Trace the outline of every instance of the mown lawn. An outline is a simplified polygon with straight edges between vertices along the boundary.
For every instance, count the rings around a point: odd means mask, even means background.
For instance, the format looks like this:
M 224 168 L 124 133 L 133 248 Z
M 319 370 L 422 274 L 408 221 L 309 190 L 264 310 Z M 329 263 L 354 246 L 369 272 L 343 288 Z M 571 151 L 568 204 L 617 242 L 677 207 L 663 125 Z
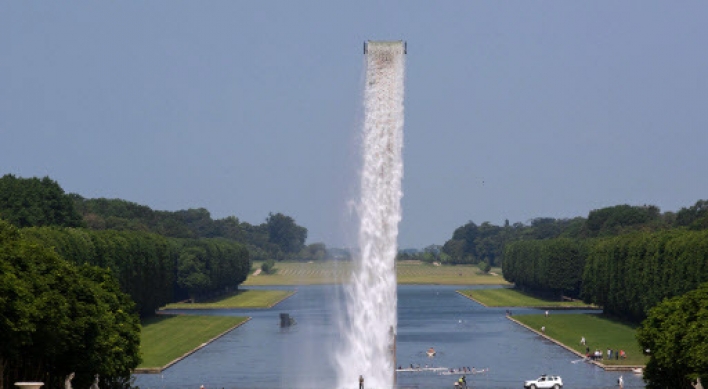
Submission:
M 220 334 L 246 321 L 248 317 L 219 316 L 160 315 L 144 320 L 142 324 L 141 339 L 141 349 L 143 361 L 137 368 L 151 368 L 162 367 L 181 356 Z
M 522 292 L 515 289 L 505 288 L 499 289 L 459 290 L 460 293 L 470 297 L 483 304 L 490 307 L 527 307 L 556 308 L 561 307 L 570 308 L 593 307 L 581 301 L 556 301 L 539 298 Z
M 174 303 L 168 304 L 160 309 L 218 309 L 241 308 L 269 308 L 295 293 L 294 291 L 271 290 L 242 290 L 233 295 L 212 301 L 197 303 Z
M 328 261 L 313 263 L 302 263 L 286 262 L 276 263 L 274 274 L 268 274 L 250 275 L 243 285 L 298 285 L 331 284 L 345 283 L 349 280 L 351 272 L 354 268 L 354 263 L 346 261 Z M 436 284 L 459 285 L 508 285 L 501 275 L 501 269 L 497 268 L 492 269 L 493 274 L 482 274 L 476 266 L 467 265 L 449 266 L 436 266 L 416 261 L 399 261 L 397 265 L 397 278 L 399 284 Z M 254 268 L 260 268 L 260 263 L 254 263 Z
M 636 340 L 636 326 L 616 321 L 599 314 L 555 314 L 551 312 L 547 318 L 544 314 L 532 315 L 514 315 L 513 318 L 539 331 L 544 325 L 546 335 L 585 355 L 587 346 L 592 353 L 597 349 L 601 351 L 606 359 L 606 349 L 626 351 L 627 358 L 618 360 L 614 359 L 610 360 L 605 359 L 599 362 L 608 365 L 645 365 L 648 360 L 643 354 L 639 345 Z M 583 336 L 586 340 L 586 346 L 581 345 L 580 341 Z

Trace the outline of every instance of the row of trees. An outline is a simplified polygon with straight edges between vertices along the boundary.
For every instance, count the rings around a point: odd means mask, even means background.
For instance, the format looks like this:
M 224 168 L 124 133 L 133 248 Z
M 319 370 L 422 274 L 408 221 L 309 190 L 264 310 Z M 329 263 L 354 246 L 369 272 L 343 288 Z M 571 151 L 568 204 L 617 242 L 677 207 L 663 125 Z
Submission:
M 139 319 L 130 297 L 122 292 L 118 283 L 108 270 L 94 266 L 73 264 L 61 258 L 57 252 L 31 239 L 25 238 L 21 231 L 0 219 L 0 332 L 2 336 L 0 343 L 0 389 L 9 388 L 12 382 L 30 380 L 43 381 L 47 387 L 59 387 L 69 372 L 77 372 L 74 384 L 78 387 L 89 387 L 93 374 L 100 373 L 103 387 L 121 388 L 129 386 L 131 372 L 140 362 L 139 350 L 140 338 Z
M 83 226 L 82 216 L 76 211 L 72 199 L 64 193 L 63 189 L 54 181 L 47 177 L 40 179 L 35 177 L 27 179 L 8 174 L 0 178 L 0 218 L 5 220 L 18 227 L 39 226 L 55 226 L 78 227 Z
M 708 383 L 708 280 L 708 202 L 701 200 L 693 206 L 681 209 L 678 213 L 661 214 L 656 207 L 632 207 L 624 205 L 592 211 L 572 239 L 556 238 L 537 240 L 521 240 L 507 244 L 504 251 L 504 277 L 523 289 L 529 289 L 542 294 L 581 296 L 584 300 L 602 306 L 605 313 L 642 324 L 638 331 L 638 340 L 642 349 L 651 351 L 644 375 L 648 389 L 682 388 L 690 389 L 697 378 Z M 564 231 L 559 235 L 574 235 Z
M 247 277 L 251 264 L 249 253 L 242 243 L 223 237 L 209 237 L 211 219 L 205 210 L 180 211 L 175 219 L 172 214 L 160 228 L 174 227 L 174 231 L 191 226 L 190 234 L 167 236 L 158 234 L 138 221 L 161 217 L 144 206 L 128 206 L 125 216 L 135 210 L 134 219 L 109 215 L 100 229 L 101 218 L 78 212 L 76 206 L 81 198 L 75 195 L 66 195 L 57 183 L 46 177 L 25 179 L 7 175 L 0 178 L 0 216 L 9 220 L 0 220 L 0 331 L 3 340 L 0 344 L 0 389 L 15 381 L 28 380 L 44 381 L 48 387 L 58 387 L 69 372 L 76 372 L 74 385 L 88 387 L 94 374 L 101 374 L 102 387 L 121 388 L 130 387 L 130 373 L 140 362 L 139 351 L 140 331 L 139 314 L 150 315 L 160 306 L 178 299 L 206 297 L 234 289 Z M 271 231 L 264 227 L 266 244 L 291 251 L 298 240 L 287 236 L 289 219 L 282 214 L 272 215 Z M 234 217 L 213 224 L 225 231 L 238 224 Z M 292 229 L 304 240 L 307 231 L 300 227 Z M 108 203 L 118 205 L 126 203 L 117 199 Z M 113 224 L 117 229 L 104 228 Z
M 586 218 L 558 219 L 542 217 L 533 219 L 527 224 L 518 222 L 511 225 L 507 219 L 502 227 L 486 222 L 478 225 L 471 221 L 455 230 L 451 239 L 445 242 L 442 249 L 441 263 L 456 264 L 473 264 L 483 261 L 493 266 L 501 266 L 504 259 L 506 245 L 512 242 L 531 240 L 540 240 L 556 238 L 586 239 L 621 235 L 634 231 L 658 231 L 679 228 L 698 230 L 708 228 L 708 201 L 700 200 L 694 206 L 683 208 L 677 213 L 669 212 L 661 213 L 658 207 L 651 205 L 638 206 L 620 205 L 590 211 Z
M 527 289 L 559 299 L 563 296 L 576 297 L 580 296 L 584 264 L 587 253 L 587 244 L 577 240 L 568 238 L 556 238 L 558 239 L 518 241 L 507 245 L 505 249 L 504 277 L 521 289 Z
M 584 300 L 602 306 L 607 313 L 637 322 L 645 319 L 649 310 L 667 298 L 681 295 L 696 288 L 703 282 L 708 282 L 708 231 L 673 230 L 652 233 L 640 232 L 599 240 L 592 245 L 588 253 L 584 270 L 582 295 Z
M 23 229 L 25 236 L 37 243 L 52 247 L 59 255 L 76 264 L 88 264 L 109 269 L 119 281 L 122 290 L 130 295 L 137 305 L 138 312 L 143 316 L 152 314 L 157 308 L 175 300 L 188 297 L 196 299 L 237 288 L 247 277 L 251 264 L 248 253 L 241 244 L 223 239 L 169 239 L 159 235 L 145 232 L 104 230 L 100 231 L 72 228 L 50 227 L 35 227 Z
M 519 288 L 533 291 L 540 294 L 550 294 L 556 297 L 563 295 L 582 298 L 587 302 L 602 306 L 607 313 L 636 322 L 643 320 L 650 309 L 666 298 L 680 295 L 696 288 L 700 283 L 708 281 L 708 230 L 696 231 L 677 229 L 657 232 L 636 232 L 614 237 L 579 240 L 564 238 L 514 242 L 505 247 L 504 277 Z
M 279 213 L 270 213 L 263 224 L 255 225 L 240 221 L 234 215 L 221 219 L 212 219 L 210 212 L 203 208 L 174 211 L 156 211 L 146 206 L 119 199 L 86 199 L 78 195 L 71 194 L 75 207 L 87 226 L 93 230 L 110 230 L 150 232 L 167 237 L 196 239 L 201 238 L 221 238 L 241 243 L 246 246 L 253 260 L 311 260 L 307 256 L 311 251 L 305 245 L 307 229 L 298 225 L 292 217 Z

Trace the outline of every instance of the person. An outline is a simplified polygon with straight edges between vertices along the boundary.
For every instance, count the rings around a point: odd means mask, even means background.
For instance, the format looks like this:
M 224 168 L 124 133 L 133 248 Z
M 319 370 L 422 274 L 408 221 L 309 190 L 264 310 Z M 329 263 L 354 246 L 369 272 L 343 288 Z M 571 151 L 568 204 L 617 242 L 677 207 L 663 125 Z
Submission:
M 611 360 L 612 356 L 612 351 L 609 347 L 607 350 L 607 354 L 608 360 Z
M 462 389 L 466 389 L 467 388 L 465 375 L 462 375 L 459 379 L 459 385 Z
M 359 389 L 364 389 L 364 380 L 363 375 L 360 375 L 359 378 Z
M 204 385 L 202 385 L 201 384 L 200 389 L 205 389 Z
M 541 329 L 541 331 L 544 335 L 545 333 L 545 326 L 542 326 Z
M 618 380 L 618 384 L 621 389 L 624 387 L 623 378 L 623 377 L 621 374 Z
M 75 373 L 73 372 L 66 377 L 65 382 L 65 389 L 72 389 L 72 387 L 71 380 L 75 377 Z
M 548 317 L 549 316 L 549 312 L 547 309 L 545 312 L 545 316 Z
M 584 336 L 582 336 L 580 342 L 582 345 L 586 345 L 586 340 Z
M 624 359 L 625 357 L 626 359 L 626 354 L 624 350 L 622 348 L 620 351 L 620 357 Z
M 94 381 L 90 387 L 90 389 L 99 389 L 98 382 L 99 384 L 99 374 L 95 374 L 95 378 Z

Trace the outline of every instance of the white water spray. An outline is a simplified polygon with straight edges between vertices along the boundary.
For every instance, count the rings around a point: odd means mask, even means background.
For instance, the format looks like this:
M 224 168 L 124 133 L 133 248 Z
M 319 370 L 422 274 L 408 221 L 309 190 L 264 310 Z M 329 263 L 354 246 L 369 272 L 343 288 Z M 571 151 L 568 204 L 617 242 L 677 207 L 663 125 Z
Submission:
M 387 389 L 394 387 L 395 363 L 395 334 L 397 326 L 397 303 L 395 261 L 397 249 L 398 224 L 401 219 L 401 208 L 403 164 L 402 157 L 404 110 L 403 102 L 404 88 L 405 42 L 367 42 L 366 47 L 366 78 L 364 100 L 363 147 L 363 164 L 361 174 L 361 196 L 357 206 L 360 221 L 359 232 L 359 258 L 350 284 L 346 285 L 347 303 L 347 321 L 342 324 L 343 343 L 337 353 L 338 379 L 337 387 L 343 389 L 357 387 L 359 375 L 363 376 L 367 388 Z

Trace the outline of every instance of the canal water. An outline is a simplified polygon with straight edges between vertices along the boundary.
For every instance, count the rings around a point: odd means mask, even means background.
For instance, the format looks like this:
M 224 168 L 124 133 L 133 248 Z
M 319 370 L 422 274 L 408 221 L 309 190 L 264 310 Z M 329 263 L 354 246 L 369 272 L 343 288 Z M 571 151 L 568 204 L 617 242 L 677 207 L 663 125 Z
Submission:
M 487 287 L 402 285 L 398 289 L 397 365 L 405 366 L 488 369 L 484 374 L 466 374 L 468 387 L 484 389 L 522 388 L 524 380 L 537 378 L 541 374 L 560 375 L 567 389 L 601 389 L 618 388 L 617 381 L 622 374 L 625 388 L 645 388 L 642 378 L 629 372 L 607 372 L 593 365 L 578 361 L 577 356 L 506 319 L 506 308 L 486 308 L 456 293 L 458 289 L 481 288 Z M 341 341 L 336 312 L 341 311 L 342 290 L 336 286 L 263 287 L 263 289 L 296 289 L 296 294 L 271 309 L 253 310 L 218 310 L 176 311 L 172 313 L 211 315 L 250 316 L 252 320 L 215 341 L 159 374 L 136 374 L 135 384 L 144 389 L 198 389 L 202 384 L 207 389 L 326 389 L 335 389 L 336 382 L 335 346 Z M 462 374 L 444 375 L 431 371 L 397 372 L 398 388 L 452 389 L 454 381 Z M 297 322 L 288 329 L 280 329 L 279 313 L 289 313 Z M 514 314 L 543 312 L 530 309 L 513 309 Z M 433 346 L 438 354 L 430 359 L 424 351 Z M 351 389 L 358 389 L 358 382 L 352 382 Z M 569 311 L 557 311 L 553 314 L 564 314 Z

